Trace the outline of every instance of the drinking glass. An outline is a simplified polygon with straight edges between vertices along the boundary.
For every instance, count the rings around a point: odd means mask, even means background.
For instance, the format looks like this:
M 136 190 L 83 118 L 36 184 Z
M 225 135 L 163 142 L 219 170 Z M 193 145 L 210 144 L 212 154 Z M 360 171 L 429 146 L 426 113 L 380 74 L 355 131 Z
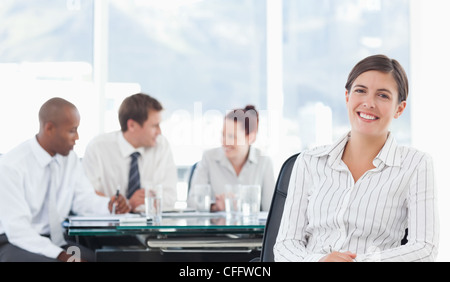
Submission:
M 241 202 L 240 203 L 240 210 L 243 216 L 254 216 L 258 214 L 260 210 L 261 198 L 261 186 L 259 185 L 241 185 L 239 191 L 240 189 L 240 194 L 239 192 Z
M 162 185 L 153 185 L 155 186 L 144 187 L 145 191 L 145 210 L 147 219 L 149 219 L 153 220 L 153 223 L 157 224 L 161 222 L 162 218 Z
M 211 199 L 211 186 L 208 184 L 204 184 L 200 185 L 198 184 L 191 188 L 195 190 L 193 190 L 193 196 L 196 210 L 202 212 L 208 212 L 210 211 Z

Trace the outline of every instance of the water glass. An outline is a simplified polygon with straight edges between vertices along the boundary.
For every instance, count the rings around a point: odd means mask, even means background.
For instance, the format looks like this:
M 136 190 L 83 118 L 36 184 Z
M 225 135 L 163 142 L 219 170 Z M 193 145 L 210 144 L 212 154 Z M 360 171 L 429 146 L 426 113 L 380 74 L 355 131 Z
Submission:
M 198 185 L 198 184 L 191 188 L 194 189 L 192 192 L 196 210 L 202 212 L 208 212 L 210 211 L 211 199 L 211 186 L 207 184 L 202 185 Z
M 156 185 L 148 188 L 146 186 L 145 191 L 145 210 L 147 219 L 149 219 L 153 220 L 153 223 L 160 223 L 162 219 L 162 185 Z
M 243 216 L 253 216 L 258 214 L 260 210 L 261 198 L 261 186 L 259 185 L 241 185 L 240 188 L 240 210 Z
M 227 214 L 235 214 L 239 212 L 240 210 L 241 205 L 241 201 L 239 196 L 240 190 L 240 186 L 242 186 L 238 184 L 234 185 L 230 184 L 226 184 L 225 187 L 225 210 Z

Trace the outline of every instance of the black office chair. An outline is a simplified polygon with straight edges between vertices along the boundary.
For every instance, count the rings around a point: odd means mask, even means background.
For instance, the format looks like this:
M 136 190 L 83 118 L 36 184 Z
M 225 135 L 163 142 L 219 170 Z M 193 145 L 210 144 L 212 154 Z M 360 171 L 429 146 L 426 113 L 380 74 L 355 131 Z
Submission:
M 273 249 L 276 239 L 283 211 L 288 189 L 292 169 L 297 158 L 300 153 L 297 153 L 288 158 L 281 167 L 276 184 L 269 212 L 267 218 L 265 229 L 263 237 L 263 243 L 261 253 L 259 260 L 251 260 L 253 261 L 270 262 L 274 261 Z

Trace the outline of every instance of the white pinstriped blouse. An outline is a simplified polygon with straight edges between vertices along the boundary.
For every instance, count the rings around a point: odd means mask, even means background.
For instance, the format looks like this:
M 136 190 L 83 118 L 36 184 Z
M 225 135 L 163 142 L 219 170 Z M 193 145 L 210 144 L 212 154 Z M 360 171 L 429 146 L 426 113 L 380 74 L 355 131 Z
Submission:
M 287 197 L 274 250 L 275 261 L 316 261 L 332 251 L 350 251 L 357 254 L 355 261 L 435 261 L 438 248 L 439 227 L 432 160 L 429 155 L 408 147 L 398 146 L 390 132 L 386 142 L 373 162 L 375 168 L 367 172 L 355 183 L 351 173 L 342 160 L 342 155 L 350 134 L 345 135 L 332 145 L 318 148 L 300 154 L 293 168 Z M 408 244 L 400 245 L 406 228 L 408 228 Z

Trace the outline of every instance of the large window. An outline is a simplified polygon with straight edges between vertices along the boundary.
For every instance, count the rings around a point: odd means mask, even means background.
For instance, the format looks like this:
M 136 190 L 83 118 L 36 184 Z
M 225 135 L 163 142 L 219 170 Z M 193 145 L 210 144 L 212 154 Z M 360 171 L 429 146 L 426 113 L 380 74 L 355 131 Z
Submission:
M 264 0 L 215 0 L 201 1 L 197 0 L 171 1 L 133 1 L 111 0 L 108 11 L 109 22 L 108 27 L 108 81 L 117 84 L 138 84 L 141 90 L 159 99 L 166 110 L 163 126 L 163 133 L 171 140 L 177 165 L 191 165 L 200 159 L 203 150 L 208 147 L 220 145 L 220 137 L 223 117 L 226 111 L 237 107 L 241 108 L 248 104 L 253 104 L 262 109 L 266 109 L 265 60 L 266 8 Z M 112 117 L 116 115 L 117 109 L 123 99 L 130 92 L 120 92 L 106 97 L 114 105 L 108 115 Z M 117 120 L 110 118 L 104 121 L 108 128 L 118 127 Z
M 92 83 L 93 63 L 93 0 L 72 1 L 50 0 L 31 1 L 23 0 L 3 0 L 0 5 L 0 129 L 2 133 L 0 140 L 0 153 L 4 153 L 23 141 L 34 135 L 38 130 L 38 112 L 40 105 L 48 99 L 55 96 L 66 98 L 76 104 L 82 115 L 82 124 L 80 128 L 81 143 L 98 132 L 98 114 L 97 107 L 92 107 L 92 102 L 96 96 Z
M 250 102 L 265 108 L 265 1 L 258 0 L 160 1 L 127 1 L 116 0 L 110 1 L 109 18 L 109 81 L 139 83 L 143 91 L 156 96 L 162 100 L 170 113 L 178 109 L 189 109 L 195 101 L 201 101 L 205 109 L 224 110 Z
M 158 98 L 165 108 L 163 126 L 163 132 L 171 143 L 177 165 L 187 167 L 200 159 L 203 150 L 220 144 L 222 120 L 228 110 L 252 103 L 262 112 L 258 144 L 275 160 L 275 174 L 286 157 L 305 148 L 331 142 L 348 129 L 348 124 L 344 96 L 346 76 L 357 61 L 370 54 L 383 53 L 400 60 L 409 73 L 409 0 L 176 0 L 133 1 L 111 0 L 100 1 L 86 0 L 47 0 L 43 1 L 9 0 L 1 4 L 0 49 L 0 125 L 3 132 L 15 132 L 1 137 L 0 152 L 6 152 L 21 141 L 30 137 L 38 130 L 37 113 L 39 106 L 51 96 L 61 96 L 75 103 L 81 112 L 80 140 L 74 150 L 82 157 L 86 145 L 96 134 L 118 129 L 117 110 L 124 97 L 140 91 Z M 392 124 L 401 143 L 410 143 L 409 106 L 403 117 Z M 272 104 L 281 101 L 278 108 Z
M 409 0 L 344 0 L 340 1 L 326 0 L 285 0 L 283 8 L 284 14 L 284 53 L 283 68 L 284 78 L 284 117 L 293 123 L 291 130 L 300 138 L 299 149 L 330 142 L 346 132 L 349 128 L 344 96 L 347 77 L 352 67 L 364 57 L 375 54 L 385 54 L 398 60 L 409 73 Z M 401 119 L 393 123 L 398 141 L 404 144 L 410 144 L 410 112 L 408 107 Z

